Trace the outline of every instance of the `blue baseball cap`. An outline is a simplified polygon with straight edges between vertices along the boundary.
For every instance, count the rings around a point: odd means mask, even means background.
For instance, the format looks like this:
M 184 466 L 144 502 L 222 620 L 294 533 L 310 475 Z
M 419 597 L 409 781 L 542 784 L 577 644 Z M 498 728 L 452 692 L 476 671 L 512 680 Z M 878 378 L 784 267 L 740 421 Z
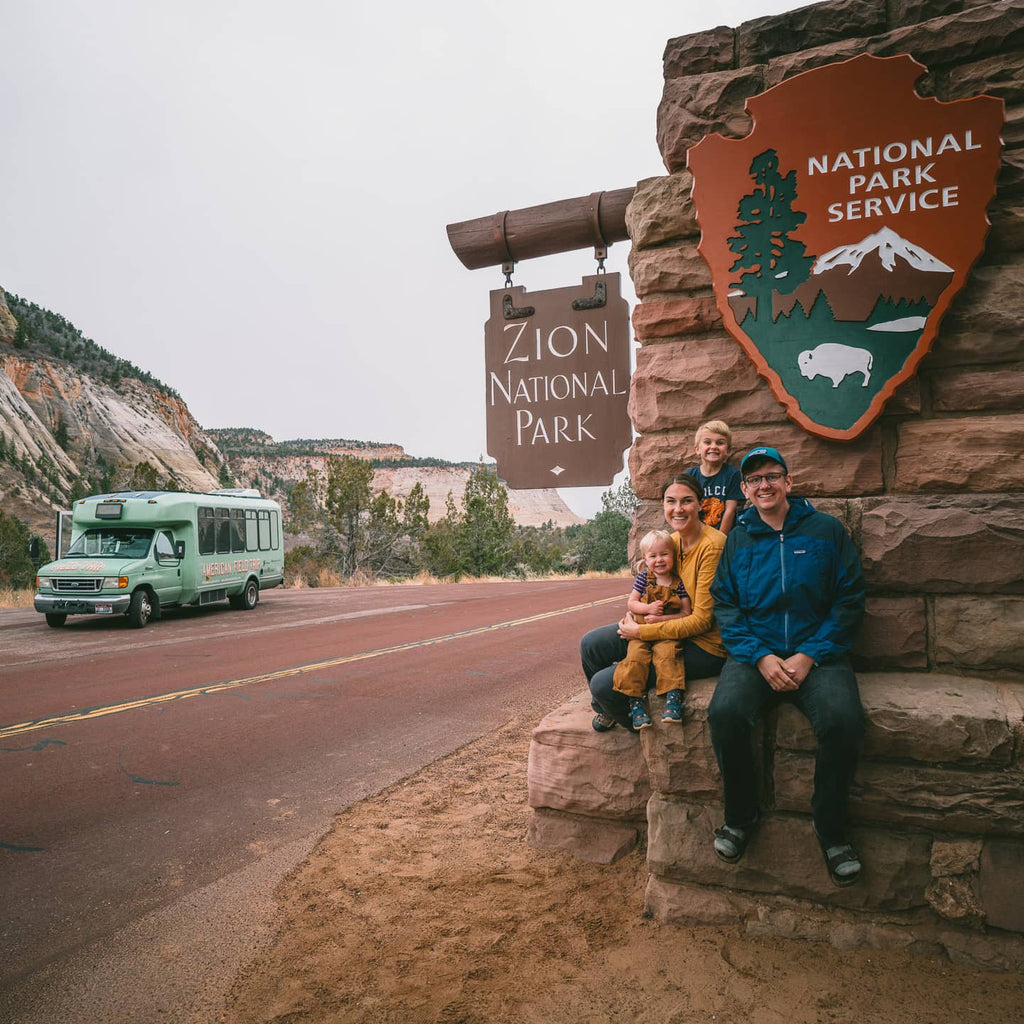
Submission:
M 788 475 L 788 467 L 783 457 L 776 448 L 765 446 L 758 446 L 751 449 L 743 458 L 740 463 L 740 468 L 741 474 L 746 475 L 747 465 L 752 462 L 761 462 L 770 461 L 778 463 Z

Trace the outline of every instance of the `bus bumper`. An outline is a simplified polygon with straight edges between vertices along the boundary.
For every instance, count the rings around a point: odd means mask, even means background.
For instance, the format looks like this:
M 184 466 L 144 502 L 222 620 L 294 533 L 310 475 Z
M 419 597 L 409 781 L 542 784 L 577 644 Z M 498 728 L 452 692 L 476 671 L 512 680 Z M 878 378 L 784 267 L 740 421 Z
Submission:
M 34 598 L 34 607 L 37 612 L 43 613 L 75 615 L 80 614 L 108 614 L 127 613 L 132 595 L 128 594 L 106 597 L 102 596 L 70 598 L 37 594 Z

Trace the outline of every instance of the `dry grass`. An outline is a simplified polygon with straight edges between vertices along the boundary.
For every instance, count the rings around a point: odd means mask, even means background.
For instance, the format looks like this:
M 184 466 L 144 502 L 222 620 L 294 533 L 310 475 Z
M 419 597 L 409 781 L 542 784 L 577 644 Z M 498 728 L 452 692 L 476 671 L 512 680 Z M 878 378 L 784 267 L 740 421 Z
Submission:
M 0 588 L 0 609 L 6 609 L 29 608 L 33 607 L 34 590 L 29 588 L 23 589 Z

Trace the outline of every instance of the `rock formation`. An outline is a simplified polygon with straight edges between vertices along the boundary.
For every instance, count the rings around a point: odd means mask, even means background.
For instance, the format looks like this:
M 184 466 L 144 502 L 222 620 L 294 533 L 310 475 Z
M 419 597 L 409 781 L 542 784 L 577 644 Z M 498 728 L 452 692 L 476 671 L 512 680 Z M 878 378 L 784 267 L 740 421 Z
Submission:
M 216 487 L 223 457 L 178 396 L 134 377 L 122 376 L 115 385 L 83 371 L 71 361 L 45 357 L 30 347 L 14 347 L 17 323 L 4 294 L 0 292 L 0 429 L 3 457 L 0 461 L 0 486 L 6 511 L 17 516 L 48 542 L 52 537 L 55 513 L 102 478 L 123 487 L 137 466 L 149 464 L 151 476 L 161 483 L 173 480 L 182 489 L 208 490 Z

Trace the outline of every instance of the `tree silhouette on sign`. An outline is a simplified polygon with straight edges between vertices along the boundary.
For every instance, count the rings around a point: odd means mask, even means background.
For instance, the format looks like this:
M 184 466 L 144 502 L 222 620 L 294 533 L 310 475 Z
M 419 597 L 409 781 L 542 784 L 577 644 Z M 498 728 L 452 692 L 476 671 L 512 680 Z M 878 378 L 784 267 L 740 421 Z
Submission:
M 729 272 L 741 271 L 738 280 L 729 283 L 730 290 L 740 289 L 745 295 L 757 299 L 756 318 L 766 309 L 770 318 L 772 291 L 787 295 L 809 278 L 814 261 L 814 256 L 807 256 L 805 245 L 790 235 L 806 218 L 806 214 L 794 209 L 792 204 L 796 197 L 796 173 L 793 169 L 785 175 L 780 174 L 778 156 L 772 148 L 754 158 L 749 169 L 755 189 L 741 198 L 738 204 L 736 234 L 728 239 L 729 248 L 737 256 Z

